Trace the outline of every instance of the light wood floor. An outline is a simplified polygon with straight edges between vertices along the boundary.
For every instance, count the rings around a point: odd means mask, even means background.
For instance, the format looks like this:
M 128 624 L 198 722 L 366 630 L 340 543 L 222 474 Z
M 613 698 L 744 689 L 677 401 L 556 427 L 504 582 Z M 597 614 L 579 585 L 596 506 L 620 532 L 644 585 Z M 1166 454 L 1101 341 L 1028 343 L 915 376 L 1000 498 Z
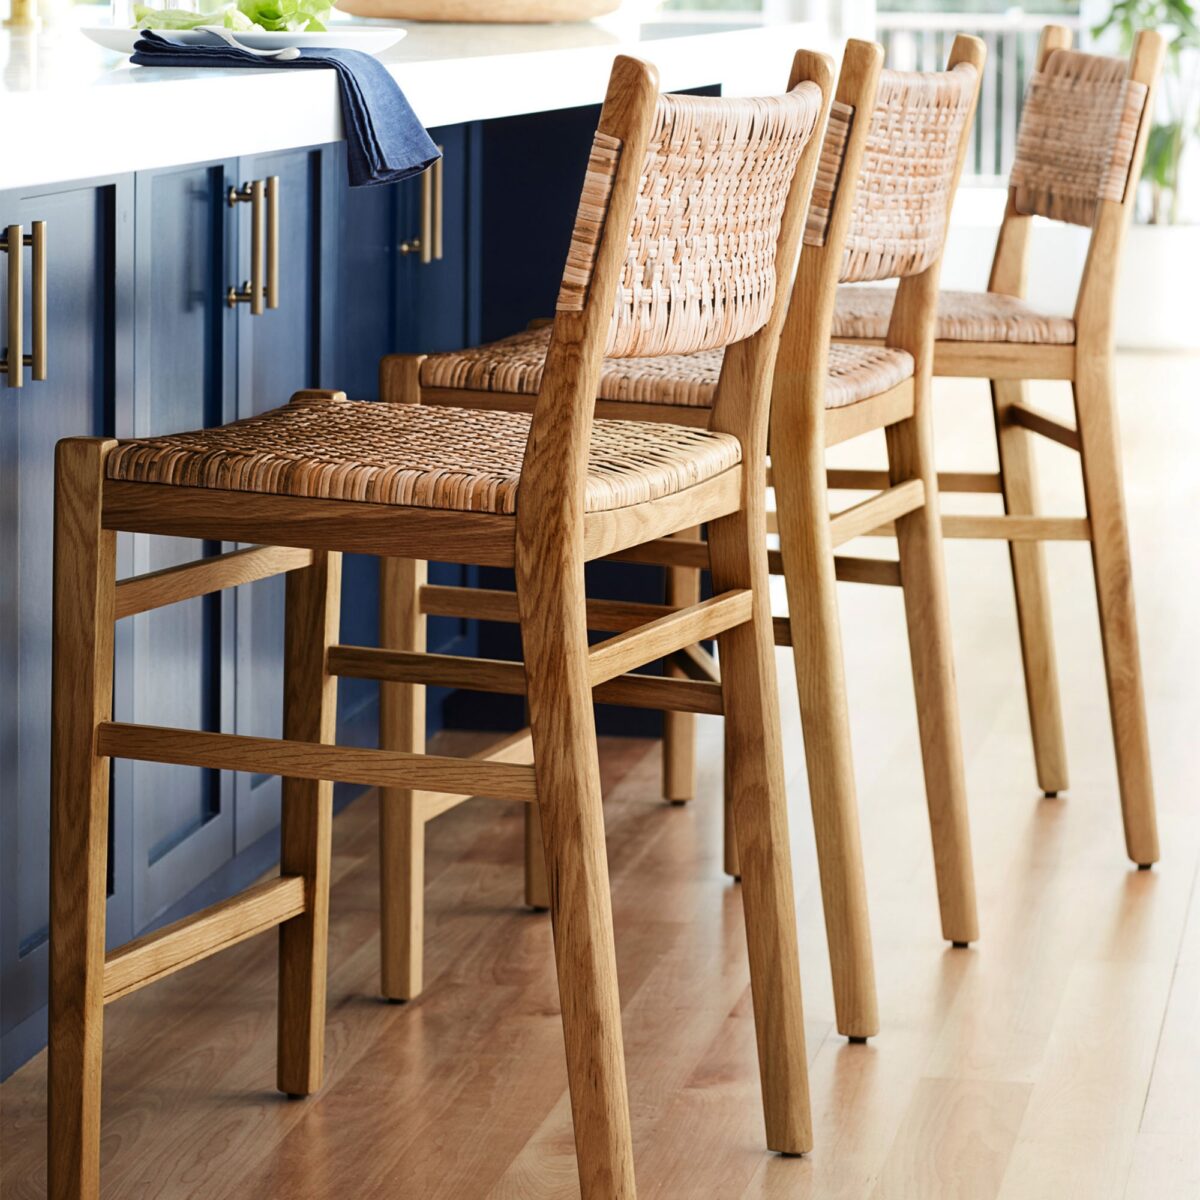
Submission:
M 1200 558 L 1195 524 L 1200 507 L 1200 358 L 1127 357 L 1120 362 L 1128 484 L 1164 854 L 1154 873 L 1137 873 L 1124 858 L 1087 546 L 1067 543 L 1049 551 L 1073 784 L 1064 799 L 1041 801 L 1034 783 L 1005 550 L 1001 544 L 953 543 L 948 557 L 984 935 L 968 952 L 940 942 L 902 615 L 895 592 L 845 585 L 842 602 L 884 1030 L 869 1046 L 850 1046 L 835 1033 L 790 661 L 781 658 L 817 1150 L 805 1160 L 786 1160 L 764 1153 L 738 890 L 721 875 L 718 722 L 702 726 L 701 800 L 684 810 L 657 801 L 658 746 L 612 741 L 604 746 L 609 841 L 639 1184 L 643 1197 L 886 1200 L 1189 1200 L 1200 1195 Z M 375 801 L 366 797 L 337 821 L 326 1088 L 316 1099 L 292 1103 L 273 1093 L 275 940 L 260 938 L 116 1004 L 107 1013 L 104 1109 L 105 1197 L 537 1200 L 577 1194 L 548 920 L 519 910 L 521 814 L 480 800 L 443 817 L 430 829 L 427 993 L 407 1007 L 377 1001 Z M 4 1198 L 43 1196 L 44 1058 L 36 1059 L 0 1088 Z M 988 409 L 982 384 L 939 385 L 940 458 L 961 467 L 990 466 Z M 1042 461 L 1046 501 L 1078 504 L 1075 461 L 1049 445 Z M 1063 388 L 1048 384 L 1034 399 L 1061 408 Z

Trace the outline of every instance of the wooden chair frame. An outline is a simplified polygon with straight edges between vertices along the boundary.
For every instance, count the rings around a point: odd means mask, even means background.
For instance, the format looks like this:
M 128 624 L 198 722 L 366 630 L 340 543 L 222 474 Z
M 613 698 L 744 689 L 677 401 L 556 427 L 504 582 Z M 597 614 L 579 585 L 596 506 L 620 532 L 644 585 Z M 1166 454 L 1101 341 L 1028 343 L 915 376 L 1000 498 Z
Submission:
M 280 928 L 278 1087 L 291 1095 L 309 1095 L 321 1083 L 333 780 L 379 786 L 387 813 L 398 798 L 437 795 L 442 807 L 475 793 L 526 803 L 540 814 L 582 1194 L 586 1200 L 628 1200 L 635 1189 L 592 699 L 725 713 L 736 734 L 734 818 L 744 863 L 744 904 L 768 1146 L 783 1153 L 804 1153 L 812 1143 L 792 882 L 764 547 L 759 536 L 765 499 L 761 472 L 734 468 L 680 494 L 607 512 L 586 513 L 584 499 L 596 387 L 658 96 L 654 68 L 622 56 L 615 63 L 598 130 L 622 146 L 584 304 L 558 315 L 529 434 L 515 517 L 112 480 L 106 476 L 113 440 L 73 439 L 60 443 L 57 459 L 52 803 L 49 1190 L 50 1200 L 94 1200 L 99 1191 L 100 1074 L 104 1004 L 268 928 Z M 104 894 L 110 761 L 116 757 L 283 775 L 283 854 L 279 875 L 226 902 L 104 955 Z M 288 573 L 283 739 L 258 738 L 117 723 L 111 719 L 113 623 L 123 616 L 283 572 Z M 439 558 L 515 568 L 525 663 L 498 663 L 386 648 L 337 646 L 340 553 L 354 550 L 409 561 L 437 549 Z M 527 694 L 531 729 L 470 760 L 424 755 L 417 746 L 368 750 L 333 745 L 337 676 L 379 678 L 393 699 L 412 681 Z M 688 528 L 699 518 L 709 524 L 708 550 L 717 596 L 665 614 L 635 613 L 618 636 L 587 646 L 583 562 Z M 747 463 L 766 452 L 770 383 L 785 303 L 781 288 L 765 327 L 728 348 L 711 427 L 740 439 Z M 267 543 L 257 548 L 118 583 L 115 577 L 116 531 Z M 721 685 L 630 675 L 633 668 L 709 637 L 718 637 L 729 663 Z M 794 262 L 820 147 L 813 135 L 790 182 L 777 247 L 779 263 Z M 815 81 L 827 110 L 832 70 L 823 56 L 800 52 L 789 85 Z
M 938 265 L 902 282 L 900 310 L 887 343 L 914 354 L 915 377 L 875 397 L 836 410 L 823 407 L 827 350 L 840 268 L 869 121 L 858 120 L 849 134 L 824 246 L 803 248 L 774 382 L 771 443 L 776 498 L 791 514 L 782 549 L 767 556 L 771 573 L 788 575 L 791 618 L 773 621 L 776 644 L 792 645 L 796 658 L 839 1032 L 858 1042 L 878 1033 L 879 1023 L 833 582 L 840 579 L 905 587 L 944 935 L 957 946 L 978 938 L 961 753 L 937 518 L 936 477 L 930 465 L 929 374 Z M 383 840 L 383 985 L 386 994 L 406 999 L 421 990 L 422 828 L 406 815 L 400 834 Z M 420 563 L 395 565 L 380 591 L 384 628 L 404 646 L 423 645 L 426 613 L 509 621 L 516 614 L 502 592 L 429 586 Z M 819 454 L 822 481 L 826 446 L 887 427 L 892 466 L 881 495 L 829 519 L 827 497 L 804 489 Z M 395 355 L 381 364 L 381 394 L 392 401 L 520 410 L 530 407 L 530 396 L 421 385 L 421 356 Z M 613 554 L 614 559 L 662 564 L 667 568 L 667 607 L 696 604 L 709 551 L 697 528 Z M 668 712 L 664 734 L 664 796 L 677 804 L 694 793 L 694 713 Z M 851 41 L 837 86 L 837 100 L 862 114 L 873 110 L 883 53 L 878 45 Z M 900 563 L 833 555 L 833 548 L 896 519 L 905 529 Z M 599 399 L 596 413 L 628 419 L 707 425 L 714 410 Z M 693 645 L 667 659 L 670 675 L 711 687 L 721 678 L 712 658 Z M 538 863 L 536 813 L 531 808 L 527 825 L 526 903 L 544 908 L 546 895 Z M 394 706 L 396 744 L 411 745 L 424 725 L 416 688 Z M 616 628 L 644 606 L 590 600 L 587 614 L 594 629 Z M 743 874 L 726 787 L 726 870 L 737 878 Z M 948 65 L 966 61 L 982 72 L 983 46 L 976 38 L 959 38 Z M 968 142 L 963 134 L 955 172 L 961 172 Z M 727 725 L 726 754 L 731 761 L 735 731 Z
M 1122 201 L 1098 200 L 1074 314 L 1074 345 L 936 341 L 933 370 L 934 376 L 988 379 L 991 389 L 1000 471 L 945 473 L 939 478 L 942 491 L 999 493 L 1006 515 L 944 515 L 944 537 L 1008 540 L 1037 779 L 1050 799 L 1068 788 L 1068 770 L 1043 542 L 1082 539 L 1091 543 L 1126 846 L 1129 859 L 1145 870 L 1160 858 L 1123 486 L 1113 370 L 1113 331 L 1119 263 L 1126 232 L 1134 207 L 1164 51 L 1162 36 L 1146 30 L 1136 36 L 1127 77 L 1148 89 Z M 1047 438 L 1080 454 L 1086 505 L 1085 517 L 1041 515 L 1033 457 L 1033 436 Z M 1032 218 L 1020 212 L 1011 186 L 987 285 L 989 292 L 1019 297 L 1026 295 Z M 1027 380 L 1067 380 L 1074 391 L 1075 425 L 1069 427 L 1029 405 Z M 1051 24 L 1043 32 L 1037 57 L 1040 70 L 1052 52 L 1071 48 L 1071 31 Z M 831 487 L 870 487 L 876 472 L 841 472 Z

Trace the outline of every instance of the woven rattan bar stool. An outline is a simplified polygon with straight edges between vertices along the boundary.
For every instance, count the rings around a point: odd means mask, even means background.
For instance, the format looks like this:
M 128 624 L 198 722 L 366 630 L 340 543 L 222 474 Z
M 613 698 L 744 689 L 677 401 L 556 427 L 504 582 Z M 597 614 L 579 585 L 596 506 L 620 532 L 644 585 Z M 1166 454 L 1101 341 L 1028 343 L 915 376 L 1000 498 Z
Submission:
M 736 751 L 731 770 L 768 1146 L 788 1154 L 808 1151 L 811 1133 L 793 894 L 762 523 L 770 382 L 787 299 L 775 269 L 796 259 L 832 83 L 828 60 L 800 52 L 786 96 L 740 100 L 659 97 L 653 68 L 630 58 L 617 59 L 594 143 L 533 416 L 349 401 L 340 393 L 302 392 L 284 407 L 220 429 L 123 442 L 84 438 L 60 443 L 57 465 L 52 842 L 49 1192 L 53 1200 L 97 1197 L 103 1004 L 258 932 L 280 926 L 279 1089 L 307 1095 L 321 1084 L 332 780 L 451 796 L 483 794 L 539 807 L 581 1186 L 586 1200 L 625 1200 L 636 1195 L 592 699 L 726 714 Z M 104 956 L 104 901 L 109 762 L 115 756 L 284 776 L 281 874 L 240 896 Z M 113 624 L 122 615 L 288 571 L 283 740 L 113 723 L 111 719 Z M 336 644 L 340 552 L 514 566 L 525 663 L 493 663 Z M 531 732 L 470 760 L 333 744 L 337 675 L 528 693 Z M 588 647 L 583 562 L 688 528 L 706 521 L 716 596 L 682 610 L 638 612 L 620 635 Z M 727 347 L 709 430 L 592 420 L 602 357 Z M 264 543 L 264 548 L 119 583 L 114 579 L 116 531 Z M 722 684 L 631 675 L 635 666 L 713 636 L 727 657 Z
M 1159 852 L 1113 383 L 1113 321 L 1121 247 L 1134 204 L 1163 54 L 1162 37 L 1150 31 L 1138 35 L 1129 61 L 1072 51 L 1066 28 L 1046 27 L 1022 117 L 1006 207 L 986 293 L 945 292 L 939 299 L 934 375 L 990 380 L 1000 467 L 999 473 L 959 472 L 942 476 L 942 491 L 1000 493 L 1006 515 L 945 516 L 945 537 L 998 538 L 1009 542 L 1037 778 L 1047 797 L 1067 789 L 1068 776 L 1043 546 L 1046 540 L 1088 540 L 1091 544 L 1127 853 L 1143 869 L 1159 859 Z M 1073 317 L 1045 315 L 1025 303 L 1031 222 L 1037 216 L 1089 227 L 1092 233 Z M 1080 454 L 1087 513 L 1085 519 L 1039 515 L 1031 440 L 1039 434 Z M 833 328 L 837 337 L 875 344 L 886 335 L 893 296 L 882 289 L 844 289 L 839 296 Z M 1069 380 L 1074 394 L 1075 426 L 1069 427 L 1028 405 L 1026 380 Z M 869 472 L 838 472 L 838 486 L 872 486 L 876 476 Z
M 969 943 L 978 933 L 929 428 L 928 395 L 936 281 L 949 206 L 965 152 L 984 54 L 978 39 L 959 38 L 946 73 L 922 75 L 880 71 L 882 51 L 871 43 L 849 42 L 824 145 L 774 387 L 770 442 L 782 549 L 770 555 L 770 569 L 787 577 L 791 617 L 774 621 L 776 641 L 794 645 L 839 1031 L 861 1041 L 879 1030 L 835 594 L 836 578 L 903 586 L 908 614 L 944 935 L 953 943 Z M 539 386 L 550 332 L 539 327 L 497 343 L 429 357 L 395 356 L 382 364 L 382 394 L 394 400 L 495 410 L 528 409 Z M 600 374 L 597 413 L 710 428 L 723 367 L 720 348 L 653 358 L 608 358 Z M 382 840 L 384 994 L 404 999 L 420 990 L 422 845 L 417 832 L 421 799 L 404 793 L 393 800 L 404 834 Z M 517 611 L 505 593 L 429 587 L 420 564 L 396 563 L 385 582 L 382 600 L 386 634 L 410 649 L 423 646 L 423 616 L 432 613 L 513 620 Z M 886 427 L 892 468 L 884 493 L 829 519 L 824 462 L 826 446 Z M 877 279 L 904 276 L 893 335 L 883 347 L 830 346 L 830 327 L 838 279 Z M 669 565 L 669 601 L 694 604 L 709 549 L 693 533 L 618 553 L 616 558 Z M 834 556 L 834 547 L 893 519 L 901 531 L 900 563 Z M 407 693 L 396 705 L 395 744 L 419 746 L 423 725 L 419 697 Z M 674 657 L 681 674 L 710 684 L 721 675 L 710 657 L 692 645 Z M 630 606 L 592 600 L 588 618 L 599 631 L 620 628 Z M 667 762 L 691 756 L 685 714 L 667 728 Z M 536 837 L 527 838 L 527 902 L 543 904 Z M 740 841 L 726 824 L 726 867 L 738 876 Z M 727 758 L 734 760 L 736 731 L 727 724 Z

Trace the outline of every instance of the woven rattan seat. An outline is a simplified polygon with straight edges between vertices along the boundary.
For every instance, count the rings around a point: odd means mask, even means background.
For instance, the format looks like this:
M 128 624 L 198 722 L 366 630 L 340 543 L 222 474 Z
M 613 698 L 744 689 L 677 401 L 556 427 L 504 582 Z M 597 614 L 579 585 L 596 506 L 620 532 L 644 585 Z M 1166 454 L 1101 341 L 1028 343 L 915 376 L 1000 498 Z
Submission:
M 515 513 L 518 483 L 531 419 L 527 414 L 352 401 L 340 394 L 296 397 L 286 406 L 224 427 L 123 442 L 108 456 L 107 472 L 109 479 L 258 493 L 499 514 Z M 587 512 L 609 511 L 675 494 L 724 472 L 740 462 L 742 449 L 734 436 L 654 423 L 597 420 L 594 425 L 586 493 Z
M 549 326 L 530 330 L 497 342 L 425 358 L 421 366 L 422 387 L 533 395 L 537 392 L 551 332 Z M 604 360 L 598 396 L 605 400 L 701 408 L 712 405 L 724 350 L 709 350 L 692 354 Z M 827 408 L 842 407 L 881 393 L 912 376 L 914 368 L 912 357 L 900 350 L 835 344 L 831 348 L 825 400 Z
M 1002 294 L 947 291 L 940 293 L 935 337 L 939 340 L 995 343 L 1071 345 L 1075 340 L 1075 326 L 1072 318 L 1043 314 L 1018 298 Z M 839 289 L 833 327 L 834 337 L 881 339 L 886 337 L 895 291 L 884 288 L 844 287 Z

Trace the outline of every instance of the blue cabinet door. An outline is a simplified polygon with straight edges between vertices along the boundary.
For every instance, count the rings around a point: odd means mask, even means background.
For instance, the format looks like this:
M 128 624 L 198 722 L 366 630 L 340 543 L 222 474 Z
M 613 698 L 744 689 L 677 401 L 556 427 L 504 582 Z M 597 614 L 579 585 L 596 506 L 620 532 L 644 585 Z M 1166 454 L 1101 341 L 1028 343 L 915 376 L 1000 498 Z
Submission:
M 278 178 L 279 306 L 254 316 L 245 304 L 237 306 L 236 414 L 240 419 L 284 404 L 296 390 L 326 385 L 331 348 L 339 184 L 337 156 L 332 147 L 299 149 L 240 159 L 236 167 L 239 183 Z M 239 587 L 236 596 L 236 731 L 247 736 L 281 737 L 282 733 L 284 578 L 278 577 Z M 280 779 L 275 776 L 240 774 L 235 778 L 236 800 L 235 851 L 240 853 L 279 825 Z M 237 230 L 239 279 L 250 278 L 250 205 L 238 204 L 230 217 Z
M 428 353 L 456 349 L 479 342 L 480 296 L 481 124 L 474 123 L 430 130 L 431 136 L 443 151 L 441 205 L 433 217 L 441 229 L 441 257 L 427 264 L 417 254 L 395 254 L 395 280 L 396 314 L 391 352 Z M 455 654 L 477 654 L 478 624 L 460 619 L 437 617 L 427 620 L 427 645 L 431 651 Z M 397 187 L 397 247 L 418 236 L 422 226 L 422 181 L 416 178 Z M 478 567 L 432 562 L 428 566 L 430 583 L 457 586 L 475 586 L 478 582 Z M 427 722 L 431 733 L 446 723 L 445 703 L 452 693 L 442 688 L 429 688 L 427 695 Z
M 236 180 L 233 162 L 214 162 L 139 174 L 136 179 L 135 296 L 135 366 L 132 411 L 118 422 L 117 434 L 145 436 L 218 424 L 233 417 L 235 317 L 223 302 L 227 287 L 241 279 L 236 273 L 234 226 L 225 197 Z M 234 848 L 233 778 L 218 772 L 160 764 L 117 762 L 117 792 L 131 795 L 133 918 L 136 930 L 146 928 L 231 856 Z M 185 602 L 133 618 L 130 644 L 116 662 L 120 707 L 136 722 L 196 729 L 232 728 L 234 596 L 224 593 Z M 128 574 L 156 570 L 227 548 L 188 539 L 125 537 Z
M 128 394 L 132 325 L 130 313 L 133 211 L 132 178 L 0 195 L 0 225 L 47 222 L 49 379 L 15 388 L 0 380 L 0 1017 L 3 1035 L 0 1074 L 6 1074 L 40 1046 L 44 1036 L 48 919 L 49 778 L 54 444 L 65 436 L 113 434 L 120 397 Z M 128 797 L 118 794 L 111 829 L 108 929 L 110 944 L 128 939 L 132 930 Z M 24 250 L 26 351 L 30 351 L 31 252 Z M 0 329 L 7 329 L 6 286 L 0 289 Z M 0 273 L 13 267 L 0 255 Z

